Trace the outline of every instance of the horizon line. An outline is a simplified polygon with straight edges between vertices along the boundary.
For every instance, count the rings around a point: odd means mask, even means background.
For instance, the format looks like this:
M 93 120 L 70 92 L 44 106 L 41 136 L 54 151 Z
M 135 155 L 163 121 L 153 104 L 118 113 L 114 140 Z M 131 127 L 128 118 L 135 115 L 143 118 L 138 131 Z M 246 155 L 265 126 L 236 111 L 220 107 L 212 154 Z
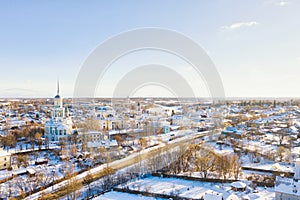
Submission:
M 218 100 L 235 99 L 300 99 L 300 96 L 275 96 L 269 96 L 261 97 L 255 96 L 251 97 L 243 96 L 238 96 L 218 97 L 175 97 L 169 96 L 171 97 L 163 96 L 142 96 L 136 97 L 138 96 L 128 97 L 108 97 L 110 96 L 104 97 L 97 97 L 99 96 L 93 97 L 74 97 L 66 96 L 68 97 L 63 97 L 63 99 L 126 99 L 130 98 L 130 99 L 149 98 L 147 99 L 152 98 L 156 99 L 159 98 L 164 99 L 162 98 L 169 99 L 214 99 Z M 9 99 L 52 99 L 55 97 L 20 97 L 22 96 L 16 97 L 12 97 L 14 96 L 8 97 L 1 97 L 0 95 L 0 100 Z

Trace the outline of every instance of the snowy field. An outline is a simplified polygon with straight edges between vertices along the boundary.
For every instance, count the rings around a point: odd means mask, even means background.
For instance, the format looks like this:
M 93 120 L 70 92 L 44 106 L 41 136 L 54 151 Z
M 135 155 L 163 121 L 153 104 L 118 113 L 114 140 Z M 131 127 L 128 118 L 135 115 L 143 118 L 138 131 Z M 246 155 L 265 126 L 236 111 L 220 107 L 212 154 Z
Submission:
M 168 178 L 150 177 L 147 178 L 128 183 L 125 185 L 120 186 L 118 188 L 127 187 L 131 190 L 142 191 L 146 191 L 152 193 L 171 195 L 177 195 L 181 197 L 191 198 L 195 199 L 199 199 L 207 194 L 213 194 L 217 196 L 223 196 L 225 200 L 232 194 L 234 194 L 241 198 L 243 197 L 255 200 L 258 199 L 271 200 L 275 199 L 275 192 L 271 189 L 257 188 L 256 192 L 249 188 L 244 192 L 235 192 L 231 190 L 230 184 L 224 184 L 224 185 L 216 183 L 212 183 L 193 181 L 186 180 L 173 178 Z
M 130 194 L 121 192 L 117 192 L 113 191 L 114 192 L 109 192 L 95 198 L 92 199 L 95 200 L 119 200 L 123 199 L 130 200 L 158 200 L 158 199 L 151 197 L 147 197 L 139 195 Z

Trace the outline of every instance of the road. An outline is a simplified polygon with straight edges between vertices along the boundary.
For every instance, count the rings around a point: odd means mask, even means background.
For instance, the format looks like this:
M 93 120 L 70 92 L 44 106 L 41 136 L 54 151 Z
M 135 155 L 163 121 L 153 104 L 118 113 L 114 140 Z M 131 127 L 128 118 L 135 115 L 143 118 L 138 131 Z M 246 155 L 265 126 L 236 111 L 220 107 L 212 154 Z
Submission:
M 162 143 L 156 146 L 146 149 L 141 150 L 140 152 L 134 153 L 122 159 L 114 161 L 109 164 L 109 167 L 113 168 L 115 170 L 119 170 L 137 163 L 144 159 L 148 158 L 154 155 L 158 152 L 161 152 L 166 151 L 179 146 L 181 144 L 186 144 L 186 143 L 191 141 L 195 141 L 195 139 L 205 136 L 214 134 L 215 130 L 213 131 L 199 132 L 195 132 L 173 140 L 167 143 Z M 43 190 L 33 194 L 25 198 L 27 200 L 33 200 L 37 199 L 43 195 L 53 193 L 58 190 L 65 186 L 69 183 L 69 179 L 61 182 L 47 188 Z M 82 180 L 88 173 L 95 174 L 102 171 L 106 166 L 107 168 L 107 164 L 104 164 L 97 167 L 96 167 L 77 175 L 75 178 L 77 180 Z

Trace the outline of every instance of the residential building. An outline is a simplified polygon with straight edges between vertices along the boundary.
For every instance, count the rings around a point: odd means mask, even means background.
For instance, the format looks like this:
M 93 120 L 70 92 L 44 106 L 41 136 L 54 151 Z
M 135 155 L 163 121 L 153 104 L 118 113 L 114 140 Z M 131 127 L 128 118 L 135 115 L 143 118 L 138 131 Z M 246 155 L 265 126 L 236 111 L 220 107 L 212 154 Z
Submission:
M 0 170 L 6 169 L 11 167 L 11 154 L 7 152 L 2 150 L 2 148 L 0 148 Z
M 104 131 L 111 130 L 117 130 L 123 128 L 122 121 L 120 118 L 118 118 L 115 112 L 112 107 L 108 106 L 100 106 L 96 107 L 96 119 L 100 121 L 99 122 L 100 130 Z
M 81 142 L 86 144 L 89 143 L 100 143 L 102 141 L 107 140 L 107 135 L 104 135 L 102 132 L 98 131 L 84 131 L 86 132 L 79 131 L 78 136 L 79 141 L 81 141 Z

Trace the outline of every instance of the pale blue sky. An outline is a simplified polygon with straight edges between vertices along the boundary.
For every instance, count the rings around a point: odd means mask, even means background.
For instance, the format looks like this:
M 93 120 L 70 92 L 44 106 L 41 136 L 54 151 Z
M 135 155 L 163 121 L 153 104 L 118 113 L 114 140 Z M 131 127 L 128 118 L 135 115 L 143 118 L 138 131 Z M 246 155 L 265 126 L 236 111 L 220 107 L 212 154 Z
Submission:
M 148 27 L 159 27 L 175 30 L 192 38 L 206 50 L 218 69 L 224 85 L 226 96 L 253 97 L 300 97 L 300 77 L 300 1 L 294 0 L 250 0 L 246 1 L 230 0 L 160 1 L 162 0 L 150 1 L 135 0 L 129 1 L 81 1 L 35 0 L 19 1 L 0 0 L 0 97 L 12 96 L 27 97 L 52 97 L 56 93 L 56 78 L 60 77 L 62 95 L 71 97 L 77 75 L 84 60 L 95 47 L 108 38 L 121 32 L 135 28 Z M 102 87 L 109 88 L 109 84 Z M 127 59 L 126 64 L 130 65 Z

